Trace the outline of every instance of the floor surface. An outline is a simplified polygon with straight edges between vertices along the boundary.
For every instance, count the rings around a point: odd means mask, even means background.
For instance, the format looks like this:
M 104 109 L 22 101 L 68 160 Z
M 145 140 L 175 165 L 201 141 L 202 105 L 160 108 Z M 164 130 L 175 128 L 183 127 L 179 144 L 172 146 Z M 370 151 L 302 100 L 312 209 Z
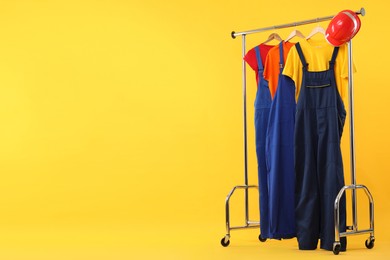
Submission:
M 253 229 L 233 231 L 229 247 L 222 247 L 220 241 L 224 234 L 224 230 L 219 226 L 166 226 L 140 225 L 136 227 L 81 227 L 25 228 L 11 228 L 2 231 L 0 238 L 0 259 L 9 260 L 19 259 L 34 260 L 91 259 L 96 260 L 105 259 L 110 260 L 133 259 L 199 259 L 206 260 L 227 259 L 231 260 L 260 259 L 373 259 L 390 259 L 390 239 L 383 239 L 376 237 L 375 247 L 369 251 L 364 245 L 367 235 L 352 236 L 348 238 L 348 247 L 347 252 L 341 252 L 337 257 L 331 252 L 319 249 L 312 251 L 301 251 L 297 249 L 296 239 L 277 241 L 273 240 L 262 243 L 257 240 L 258 231 Z

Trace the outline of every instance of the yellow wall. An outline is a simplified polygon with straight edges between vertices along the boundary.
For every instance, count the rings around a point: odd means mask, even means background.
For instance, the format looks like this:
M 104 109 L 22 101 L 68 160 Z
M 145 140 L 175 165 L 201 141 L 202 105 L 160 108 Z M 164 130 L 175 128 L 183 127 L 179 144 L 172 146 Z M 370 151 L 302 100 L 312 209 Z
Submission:
M 375 199 L 377 236 L 387 236 L 389 212 L 388 200 L 390 196 L 388 166 L 390 141 L 388 63 L 390 55 L 386 47 L 390 39 L 387 27 L 390 21 L 387 1 L 338 1 L 280 0 L 276 6 L 274 1 L 148 1 L 99 0 L 69 1 L 0 1 L 0 230 L 13 227 L 42 228 L 89 226 L 97 228 L 118 225 L 137 227 L 144 231 L 158 227 L 179 226 L 184 229 L 189 226 L 212 227 L 217 231 L 216 242 L 224 233 L 224 198 L 234 185 L 243 183 L 241 71 L 241 40 L 231 40 L 230 32 L 256 28 L 335 14 L 343 9 L 357 10 L 364 5 L 368 14 L 362 20 L 362 27 L 354 42 L 354 61 L 359 72 L 355 75 L 356 149 L 358 182 L 368 185 Z M 252 108 L 255 88 L 253 73 L 248 69 L 249 152 L 250 182 L 256 183 L 256 164 L 253 145 Z M 248 37 L 248 49 L 265 40 L 268 32 Z M 347 179 L 349 183 L 348 144 L 347 134 L 343 141 Z M 309 34 L 314 24 L 299 28 L 305 34 Z M 285 38 L 292 29 L 278 31 Z M 234 212 L 233 216 L 238 218 L 242 213 Z

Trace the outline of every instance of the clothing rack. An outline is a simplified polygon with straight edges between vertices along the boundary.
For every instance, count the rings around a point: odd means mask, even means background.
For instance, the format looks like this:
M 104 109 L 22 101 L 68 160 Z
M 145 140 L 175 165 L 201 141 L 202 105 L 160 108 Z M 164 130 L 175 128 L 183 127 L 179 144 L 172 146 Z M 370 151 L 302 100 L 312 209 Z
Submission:
M 340 191 L 335 200 L 334 206 L 335 234 L 335 241 L 333 245 L 333 252 L 335 255 L 339 254 L 341 248 L 340 237 L 345 237 L 351 235 L 370 234 L 369 238 L 366 240 L 365 244 L 368 249 L 373 248 L 375 240 L 374 233 L 374 203 L 372 195 L 366 186 L 356 184 L 356 167 L 354 134 L 353 79 L 352 44 L 352 40 L 348 42 L 348 79 L 350 134 L 350 155 L 351 177 L 351 185 L 344 186 Z M 242 61 L 242 70 L 243 76 L 242 80 L 243 92 L 243 115 L 244 145 L 244 185 L 237 185 L 230 191 L 225 200 L 226 234 L 221 241 L 222 246 L 227 247 L 230 243 L 230 231 L 238 229 L 256 228 L 260 227 L 260 221 L 253 221 L 249 220 L 249 189 L 258 189 L 258 185 L 248 185 L 248 162 L 247 139 L 247 126 L 246 81 L 246 65 L 244 59 Z M 262 28 L 238 32 L 230 32 L 233 39 L 238 36 L 242 36 L 242 58 L 246 53 L 246 35 L 273 30 L 299 26 L 331 20 L 335 15 L 318 18 Z M 245 225 L 241 226 L 230 226 L 230 209 L 229 202 L 236 189 L 242 189 L 245 193 Z M 340 232 L 340 225 L 339 206 L 341 198 L 347 189 L 352 191 L 352 216 L 353 222 L 352 226 L 347 226 L 347 232 Z M 369 205 L 370 229 L 358 230 L 357 209 L 357 189 L 363 189 L 369 200 Z M 365 9 L 363 8 L 355 12 L 358 15 L 365 16 Z M 263 242 L 267 241 L 259 235 L 259 240 Z

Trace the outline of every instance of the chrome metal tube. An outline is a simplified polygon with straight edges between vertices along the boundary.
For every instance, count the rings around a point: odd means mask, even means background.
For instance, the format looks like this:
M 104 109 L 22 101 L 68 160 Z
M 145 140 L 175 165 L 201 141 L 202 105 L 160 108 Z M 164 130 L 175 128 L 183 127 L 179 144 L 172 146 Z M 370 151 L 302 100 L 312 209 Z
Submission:
M 242 229 L 253 228 L 257 228 L 260 226 L 256 225 L 246 225 L 244 226 L 237 226 L 231 227 L 231 230 Z
M 340 241 L 340 217 L 339 210 L 340 201 L 342 196 L 345 192 L 350 186 L 344 186 L 339 192 L 337 196 L 336 197 L 334 204 L 334 220 L 335 226 L 334 224 L 335 232 L 335 241 L 338 242 Z
M 225 203 L 225 220 L 226 230 L 225 243 L 230 237 L 230 231 L 234 229 L 241 229 L 246 227 L 250 228 L 255 227 L 259 227 L 259 222 L 252 221 L 246 220 L 245 224 L 247 224 L 245 226 L 233 227 L 231 227 L 230 222 L 230 204 L 229 206 L 230 199 L 233 195 L 237 188 L 238 189 L 244 189 L 247 194 L 249 188 L 258 188 L 257 185 L 237 185 L 230 191 L 226 198 Z
M 330 20 L 335 16 L 334 15 L 312 19 L 306 20 L 290 23 L 278 25 L 267 27 L 256 29 L 238 32 L 234 32 L 234 30 L 231 34 L 232 38 L 237 38 L 235 37 L 242 35 L 246 35 L 261 32 L 278 29 L 280 29 L 298 26 L 303 25 L 320 22 Z M 362 8 L 354 13 L 364 16 L 365 14 L 365 10 L 366 9 Z
M 231 197 L 233 193 L 236 188 L 237 187 L 234 187 L 227 197 L 225 203 L 225 218 L 226 232 L 227 236 L 230 236 L 230 208 L 229 204 L 230 198 Z M 226 240 L 225 242 L 227 242 Z
M 349 104 L 349 108 L 350 130 L 350 159 L 351 177 L 351 181 L 352 185 L 356 185 L 356 165 L 355 144 L 355 140 L 354 117 L 354 108 L 353 77 L 353 72 L 352 49 L 352 40 L 348 42 L 348 82 Z M 352 210 L 353 226 L 353 230 L 357 231 L 358 224 L 357 215 L 357 196 L 356 189 L 352 189 Z
M 335 200 L 334 206 L 334 210 L 335 232 L 335 241 L 338 242 L 340 241 L 340 237 L 344 237 L 350 235 L 356 235 L 366 233 L 370 233 L 370 237 L 374 237 L 374 203 L 373 198 L 370 192 L 366 186 L 364 185 L 350 185 L 348 186 L 344 186 L 339 192 Z M 363 189 L 365 192 L 367 196 L 369 201 L 370 219 L 370 229 L 360 230 L 354 227 L 355 228 L 351 231 L 343 232 L 340 233 L 340 225 L 339 206 L 341 198 L 346 191 L 347 190 L 351 190 L 351 192 L 355 192 L 359 189 Z
M 352 231 L 348 232 L 344 232 L 340 233 L 340 237 L 345 237 L 351 235 L 359 235 L 368 233 L 372 233 L 373 231 L 373 229 L 364 229 L 366 230 Z
M 243 113 L 244 145 L 244 181 L 245 185 L 248 185 L 249 181 L 248 180 L 248 154 L 247 133 L 247 100 L 246 79 L 246 66 L 244 58 L 246 54 L 246 35 L 242 35 L 242 62 L 243 80 L 242 85 L 243 83 Z M 249 196 L 247 188 L 245 191 L 245 216 L 246 224 L 249 220 Z
M 372 196 L 370 192 L 366 186 L 362 185 L 361 185 L 369 199 L 369 204 L 370 216 L 370 229 L 372 229 L 372 231 L 371 236 L 374 237 L 374 201 Z

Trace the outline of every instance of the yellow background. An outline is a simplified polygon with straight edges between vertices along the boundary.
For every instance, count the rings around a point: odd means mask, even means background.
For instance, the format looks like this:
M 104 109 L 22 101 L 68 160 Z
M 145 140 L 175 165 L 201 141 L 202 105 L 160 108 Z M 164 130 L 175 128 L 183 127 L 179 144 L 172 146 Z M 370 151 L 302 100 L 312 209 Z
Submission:
M 362 18 L 362 28 L 354 40 L 354 61 L 358 71 L 355 76 L 355 113 L 357 181 L 368 186 L 375 199 L 376 244 L 372 251 L 364 247 L 365 235 L 351 238 L 348 252 L 342 254 L 353 259 L 390 256 L 389 216 L 390 179 L 388 170 L 390 140 L 389 105 L 390 84 L 388 78 L 389 4 L 385 1 L 311 1 L 307 0 L 251 1 L 151 1 L 99 0 L 93 1 L 1 0 L 0 8 L 0 259 L 254 259 L 262 257 L 299 258 L 329 257 L 333 253 L 320 250 L 309 252 L 298 251 L 295 240 L 260 243 L 257 239 L 258 231 L 233 231 L 230 247 L 222 248 L 218 242 L 225 235 L 224 202 L 226 195 L 234 185 L 243 184 L 242 100 L 241 73 L 241 38 L 232 41 L 230 32 L 257 28 L 335 14 L 344 9 L 357 10 L 364 6 L 368 14 Z M 257 183 L 252 120 L 255 87 L 253 73 L 248 66 L 248 119 L 250 184 Z M 241 195 L 237 194 L 232 211 L 233 224 L 240 224 L 243 214 Z M 347 133 L 342 143 L 347 180 L 349 184 L 349 146 Z M 363 193 L 360 197 L 359 218 L 363 225 L 367 224 L 367 203 Z M 248 36 L 248 49 L 268 38 L 268 32 Z M 277 31 L 284 38 L 291 32 L 291 28 Z M 307 35 L 315 25 L 298 28 Z M 251 208 L 256 209 L 256 201 L 251 200 Z M 251 215 L 256 220 L 258 212 Z

